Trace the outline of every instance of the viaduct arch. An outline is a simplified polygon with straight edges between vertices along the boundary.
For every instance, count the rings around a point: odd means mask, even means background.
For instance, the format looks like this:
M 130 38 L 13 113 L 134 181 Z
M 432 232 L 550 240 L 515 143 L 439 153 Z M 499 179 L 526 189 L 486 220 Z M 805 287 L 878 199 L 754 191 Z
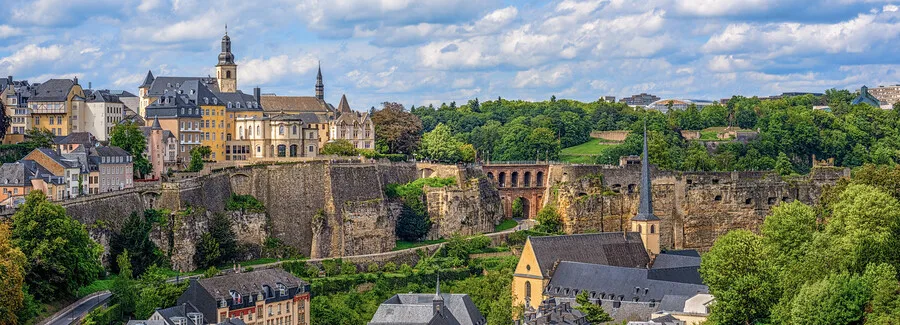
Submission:
M 523 206 L 526 218 L 531 219 L 536 218 L 538 212 L 543 206 L 544 193 L 547 187 L 547 178 L 549 170 L 549 165 L 545 164 L 534 164 L 522 163 L 520 164 L 487 164 L 482 166 L 483 171 L 499 190 L 504 217 L 511 217 L 513 201 L 519 198 L 523 199 Z

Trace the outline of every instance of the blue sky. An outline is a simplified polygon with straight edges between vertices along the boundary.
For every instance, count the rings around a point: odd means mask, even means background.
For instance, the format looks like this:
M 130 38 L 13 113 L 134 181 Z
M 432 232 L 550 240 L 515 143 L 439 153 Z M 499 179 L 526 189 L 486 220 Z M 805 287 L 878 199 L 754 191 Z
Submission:
M 5 0 L 0 9 L 0 75 L 40 82 L 49 78 L 78 76 L 83 85 L 90 81 L 94 87 L 135 91 L 148 69 L 158 76 L 213 76 L 221 36 L 227 23 L 239 69 L 239 87 L 248 92 L 259 85 L 264 92 L 285 95 L 313 95 L 316 63 L 321 60 L 328 102 L 336 103 L 345 92 L 354 109 L 363 110 L 387 100 L 410 105 L 497 98 L 543 100 L 552 96 L 590 101 L 604 95 L 625 96 L 646 91 L 664 97 L 717 99 L 733 95 L 772 95 L 787 91 L 822 91 L 830 87 L 856 89 L 863 84 L 873 86 L 900 83 L 900 0 L 750 0 L 736 1 L 714 0 L 589 1 L 413 0 L 206 1 L 186 0 Z

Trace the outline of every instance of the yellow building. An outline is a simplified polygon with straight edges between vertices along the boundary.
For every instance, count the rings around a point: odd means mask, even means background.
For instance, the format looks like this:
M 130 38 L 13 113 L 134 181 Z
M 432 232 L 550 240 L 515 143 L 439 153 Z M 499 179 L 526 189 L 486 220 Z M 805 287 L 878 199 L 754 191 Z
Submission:
M 248 119 L 258 119 L 263 117 L 263 111 L 256 97 L 242 92 L 238 91 L 229 93 L 219 92 L 216 95 L 221 103 L 225 104 L 225 114 L 224 119 L 225 127 L 223 131 L 225 136 L 224 149 L 224 155 L 219 157 L 218 161 L 246 160 L 248 156 L 250 148 L 246 141 L 241 141 L 237 128 L 237 120 Z M 254 88 L 254 93 L 259 95 L 259 88 Z
M 37 86 L 34 95 L 29 101 L 29 106 L 33 128 L 45 129 L 50 130 L 55 136 L 65 136 L 72 132 L 79 132 L 78 127 L 72 128 L 78 123 L 79 113 L 84 111 L 86 106 L 84 93 L 76 77 L 72 80 L 66 79 L 51 79 Z

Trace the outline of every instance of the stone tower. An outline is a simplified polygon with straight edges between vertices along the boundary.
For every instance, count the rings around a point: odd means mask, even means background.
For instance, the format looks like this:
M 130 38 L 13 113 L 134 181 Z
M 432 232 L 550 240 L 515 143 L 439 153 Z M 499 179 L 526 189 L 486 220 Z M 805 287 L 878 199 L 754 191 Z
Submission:
M 234 93 L 237 89 L 237 66 L 234 61 L 234 56 L 231 51 L 231 40 L 227 33 L 227 24 L 226 26 L 226 30 L 221 42 L 221 52 L 218 57 L 218 64 L 216 65 L 217 81 L 220 92 L 229 93 Z
M 644 128 L 643 143 L 643 152 L 641 168 L 640 198 L 638 212 L 631 220 L 632 228 L 632 232 L 639 232 L 646 250 L 652 256 L 657 256 L 660 252 L 660 237 L 659 233 L 660 219 L 653 214 L 652 195 L 652 188 L 649 163 L 648 154 L 648 139 L 645 120 Z
M 324 87 L 322 74 L 321 69 L 321 65 L 319 64 L 318 68 L 317 81 L 315 87 L 315 93 L 316 98 L 320 100 L 324 100 Z

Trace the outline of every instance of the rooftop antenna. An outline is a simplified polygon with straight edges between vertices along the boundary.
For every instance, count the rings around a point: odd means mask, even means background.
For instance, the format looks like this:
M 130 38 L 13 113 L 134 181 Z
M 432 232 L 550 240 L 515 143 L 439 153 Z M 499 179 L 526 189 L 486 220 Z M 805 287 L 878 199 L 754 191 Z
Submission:
M 225 34 L 226 36 L 228 32 L 227 31 L 227 22 L 225 25 Z

